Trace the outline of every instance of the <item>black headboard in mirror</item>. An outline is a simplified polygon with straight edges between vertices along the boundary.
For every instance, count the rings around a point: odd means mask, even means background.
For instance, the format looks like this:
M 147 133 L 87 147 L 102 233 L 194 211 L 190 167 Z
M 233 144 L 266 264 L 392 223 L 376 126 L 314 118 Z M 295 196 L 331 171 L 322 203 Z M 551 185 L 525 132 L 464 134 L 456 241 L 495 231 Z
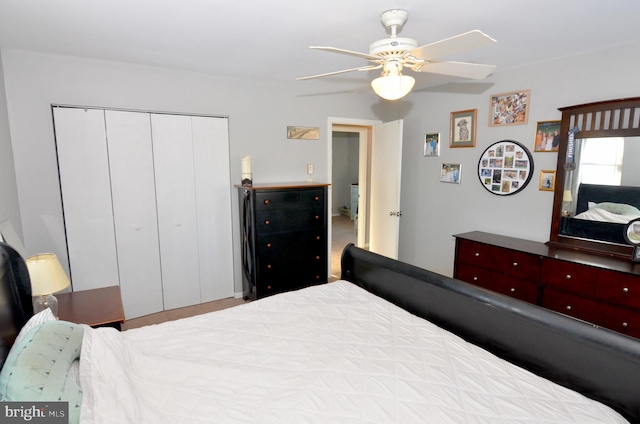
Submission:
M 616 148 L 621 151 L 619 167 L 624 163 L 637 168 L 635 164 L 639 156 L 634 151 L 640 149 L 640 97 L 604 101 L 561 108 L 562 113 L 561 128 L 561 138 L 559 146 L 550 237 L 550 244 L 607 255 L 630 258 L 633 249 L 620 238 L 625 227 L 624 220 L 640 213 L 640 206 L 636 200 L 640 197 L 640 179 L 635 176 L 623 179 L 621 183 L 608 186 L 599 182 L 595 184 L 587 184 L 576 179 L 580 172 L 580 161 L 576 160 L 588 139 L 602 139 L 602 146 Z M 592 211 L 604 217 L 585 217 L 585 205 L 591 206 L 602 205 Z

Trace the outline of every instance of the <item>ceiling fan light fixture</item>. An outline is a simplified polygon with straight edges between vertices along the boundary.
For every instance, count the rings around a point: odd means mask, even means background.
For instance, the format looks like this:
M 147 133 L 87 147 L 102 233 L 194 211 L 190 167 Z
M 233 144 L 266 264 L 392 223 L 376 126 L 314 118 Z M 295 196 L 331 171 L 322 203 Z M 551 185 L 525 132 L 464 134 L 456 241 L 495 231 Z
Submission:
M 375 93 L 379 96 L 387 100 L 396 100 L 401 98 L 408 94 L 412 89 L 415 83 L 415 79 L 410 76 L 399 74 L 397 75 L 389 75 L 378 77 L 371 82 L 371 85 Z

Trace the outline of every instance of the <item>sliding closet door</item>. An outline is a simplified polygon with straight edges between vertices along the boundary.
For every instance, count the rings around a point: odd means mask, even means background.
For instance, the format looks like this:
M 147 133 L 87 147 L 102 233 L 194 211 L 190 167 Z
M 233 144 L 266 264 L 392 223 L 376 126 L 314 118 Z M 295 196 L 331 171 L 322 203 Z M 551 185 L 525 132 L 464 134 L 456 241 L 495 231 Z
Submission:
M 196 203 L 198 223 L 199 264 L 201 292 L 201 301 L 205 302 L 233 296 L 233 259 L 231 218 L 231 188 L 229 163 L 228 118 L 192 117 Z
M 163 311 L 162 280 L 160 269 L 160 260 L 151 133 L 150 113 L 106 110 L 105 115 L 107 132 L 114 220 L 120 285 L 123 303 L 127 318 L 132 318 Z
M 118 285 L 118 269 L 114 231 L 109 174 L 109 168 L 105 130 L 104 111 L 100 110 L 55 107 L 53 111 L 56 135 L 56 141 L 66 233 L 73 290 L 83 290 L 114 285 Z
M 191 117 L 178 115 L 151 114 L 157 202 L 158 210 L 158 224 L 165 309 L 172 309 L 201 303 L 199 272 L 198 240 L 194 164 L 194 152 L 192 140 Z

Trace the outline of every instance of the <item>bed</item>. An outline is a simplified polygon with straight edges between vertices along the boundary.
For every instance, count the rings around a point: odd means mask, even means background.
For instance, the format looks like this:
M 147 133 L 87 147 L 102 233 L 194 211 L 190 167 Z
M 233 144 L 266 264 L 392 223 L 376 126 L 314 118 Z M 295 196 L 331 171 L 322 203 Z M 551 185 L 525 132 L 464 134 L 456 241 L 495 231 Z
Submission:
M 560 224 L 560 234 L 567 236 L 625 245 L 624 230 L 626 225 L 630 220 L 640 217 L 640 187 L 626 186 L 617 186 L 590 184 L 580 184 L 577 195 L 575 216 L 571 217 L 562 217 Z
M 78 355 L 80 398 L 69 388 L 71 421 L 106 423 L 424 423 L 640 423 L 640 341 L 422 269 L 348 245 L 342 255 L 342 280 L 272 296 L 218 312 L 122 332 L 105 328 L 94 329 L 70 323 L 48 321 L 33 327 L 14 345 L 0 374 L 0 393 L 7 399 L 7 380 L 8 366 L 35 344 L 33 332 L 39 333 L 50 327 L 70 341 L 57 349 L 67 354 L 62 366 L 71 368 Z M 4 278 L 3 284 L 15 285 L 19 278 Z M 21 308 L 22 302 L 14 299 L 12 308 Z M 77 380 L 65 375 L 68 387 Z

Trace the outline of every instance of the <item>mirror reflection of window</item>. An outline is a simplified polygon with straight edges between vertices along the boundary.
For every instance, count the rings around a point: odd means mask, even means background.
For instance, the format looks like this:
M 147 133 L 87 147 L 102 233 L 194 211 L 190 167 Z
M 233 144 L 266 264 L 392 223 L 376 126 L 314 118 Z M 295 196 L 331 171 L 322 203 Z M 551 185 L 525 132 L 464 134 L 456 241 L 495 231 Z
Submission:
M 582 140 L 581 149 L 579 156 L 579 181 L 583 183 L 593 184 L 614 185 L 621 185 L 624 150 L 624 138 L 620 137 L 614 138 L 591 138 Z

